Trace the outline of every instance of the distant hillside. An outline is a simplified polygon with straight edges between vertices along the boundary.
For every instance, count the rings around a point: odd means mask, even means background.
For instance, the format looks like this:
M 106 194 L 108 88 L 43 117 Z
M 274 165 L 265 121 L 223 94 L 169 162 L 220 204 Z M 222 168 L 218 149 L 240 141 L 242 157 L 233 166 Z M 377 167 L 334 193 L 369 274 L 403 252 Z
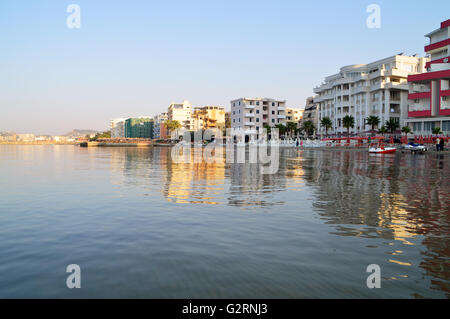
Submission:
M 89 134 L 89 135 L 99 133 L 99 132 L 94 130 L 80 129 L 75 129 L 73 130 L 63 135 L 63 136 L 72 137 L 83 137 Z

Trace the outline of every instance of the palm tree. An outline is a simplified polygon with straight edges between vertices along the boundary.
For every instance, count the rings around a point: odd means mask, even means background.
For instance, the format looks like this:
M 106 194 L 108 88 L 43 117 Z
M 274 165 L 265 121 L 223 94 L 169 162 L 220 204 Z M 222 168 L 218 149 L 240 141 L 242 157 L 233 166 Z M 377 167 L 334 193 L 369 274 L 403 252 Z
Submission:
M 303 123 L 302 130 L 304 130 L 308 137 L 314 133 L 315 127 L 312 121 L 307 121 Z
M 294 122 L 287 122 L 286 124 L 286 128 L 290 133 L 291 138 L 293 136 L 293 132 L 296 130 L 297 126 L 298 125 Z
M 410 132 L 411 134 L 411 130 L 409 126 L 403 126 L 405 127 L 401 127 L 403 128 L 401 129 L 404 134 L 405 132 L 406 137 Z
M 366 119 L 367 124 L 370 125 L 371 125 L 373 131 L 374 130 L 376 129 L 374 128 L 378 126 L 380 122 L 380 118 L 377 116 L 372 115 L 370 116 Z
M 168 120 L 164 122 L 165 127 L 172 133 L 172 131 L 174 131 L 182 127 L 180 123 L 178 121 L 174 120 Z
M 267 133 L 268 136 L 271 132 L 271 128 L 270 125 L 266 124 L 263 124 L 263 128 L 266 129 Z
M 387 130 L 385 126 L 384 125 L 382 126 L 381 127 L 378 132 L 380 134 L 384 136 L 385 133 L 387 133 Z
M 441 132 L 440 127 L 435 127 L 432 131 L 433 134 L 437 135 L 441 134 Z
M 354 126 L 354 117 L 350 115 L 346 115 L 343 119 L 343 128 L 344 126 L 347 130 L 347 136 L 349 136 L 350 128 L 353 128 Z
M 280 123 L 281 124 L 277 124 L 276 123 L 275 128 L 277 128 L 279 132 L 279 136 L 284 136 L 287 130 L 286 126 Z
M 387 129 L 392 133 L 394 133 L 394 132 L 398 127 L 399 129 L 399 122 L 394 119 L 389 119 L 385 124 Z
M 328 136 L 328 129 L 331 129 L 332 127 L 332 122 L 330 118 L 329 117 L 326 117 L 322 118 L 321 122 L 321 126 L 325 128 L 326 132 L 326 136 Z

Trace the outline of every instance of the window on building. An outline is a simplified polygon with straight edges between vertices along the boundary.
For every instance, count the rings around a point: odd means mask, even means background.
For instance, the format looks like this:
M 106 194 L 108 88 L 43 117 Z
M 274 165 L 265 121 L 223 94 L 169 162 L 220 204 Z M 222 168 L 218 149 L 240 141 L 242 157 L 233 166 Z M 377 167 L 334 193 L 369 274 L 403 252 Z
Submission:
M 424 131 L 429 132 L 431 132 L 435 127 L 435 122 L 425 122 L 424 125 Z
M 441 130 L 444 132 L 450 132 L 450 121 L 444 121 L 442 122 L 442 126 Z

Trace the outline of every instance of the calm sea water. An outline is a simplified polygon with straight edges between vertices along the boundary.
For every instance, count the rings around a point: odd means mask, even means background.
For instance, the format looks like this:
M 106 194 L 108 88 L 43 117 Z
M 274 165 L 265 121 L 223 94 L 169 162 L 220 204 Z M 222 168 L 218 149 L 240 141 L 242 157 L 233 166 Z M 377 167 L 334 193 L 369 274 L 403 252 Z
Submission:
M 450 156 L 433 154 L 413 156 L 409 154 L 370 156 L 365 152 L 282 149 L 280 168 L 276 175 L 260 175 L 256 164 L 176 164 L 170 160 L 170 148 L 81 148 L 74 146 L 0 146 L 0 298 L 87 298 L 102 297 L 123 298 L 450 298 Z M 82 289 L 68 289 L 66 285 L 68 264 L 79 264 L 82 272 Z M 380 264 L 382 279 L 380 289 L 368 289 L 366 284 L 368 264 Z

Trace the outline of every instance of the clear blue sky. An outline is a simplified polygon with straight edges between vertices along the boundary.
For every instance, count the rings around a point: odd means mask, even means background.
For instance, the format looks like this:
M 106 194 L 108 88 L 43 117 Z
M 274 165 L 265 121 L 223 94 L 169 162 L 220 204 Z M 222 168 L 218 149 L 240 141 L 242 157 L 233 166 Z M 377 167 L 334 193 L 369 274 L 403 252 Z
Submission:
M 0 5 L 0 130 L 12 130 L 18 132 L 61 134 L 76 128 L 107 129 L 110 118 L 125 116 L 153 115 L 166 110 L 170 102 L 188 99 L 194 106 L 221 105 L 229 109 L 229 100 L 245 96 L 271 97 L 288 100 L 288 106 L 303 107 L 306 97 L 313 94 L 312 89 L 322 81 L 325 76 L 336 73 L 341 66 L 358 63 L 366 63 L 402 52 L 422 55 L 426 40 L 423 35 L 439 27 L 440 22 L 449 18 L 450 0 L 421 1 L 411 0 L 363 0 L 267 1 L 262 0 L 190 1 L 147 1 L 55 0 L 51 1 L 1 0 Z M 71 2 L 81 6 L 81 29 L 70 29 L 66 27 L 67 7 Z M 372 3 L 380 4 L 382 22 L 381 29 L 368 29 L 366 7 Z

